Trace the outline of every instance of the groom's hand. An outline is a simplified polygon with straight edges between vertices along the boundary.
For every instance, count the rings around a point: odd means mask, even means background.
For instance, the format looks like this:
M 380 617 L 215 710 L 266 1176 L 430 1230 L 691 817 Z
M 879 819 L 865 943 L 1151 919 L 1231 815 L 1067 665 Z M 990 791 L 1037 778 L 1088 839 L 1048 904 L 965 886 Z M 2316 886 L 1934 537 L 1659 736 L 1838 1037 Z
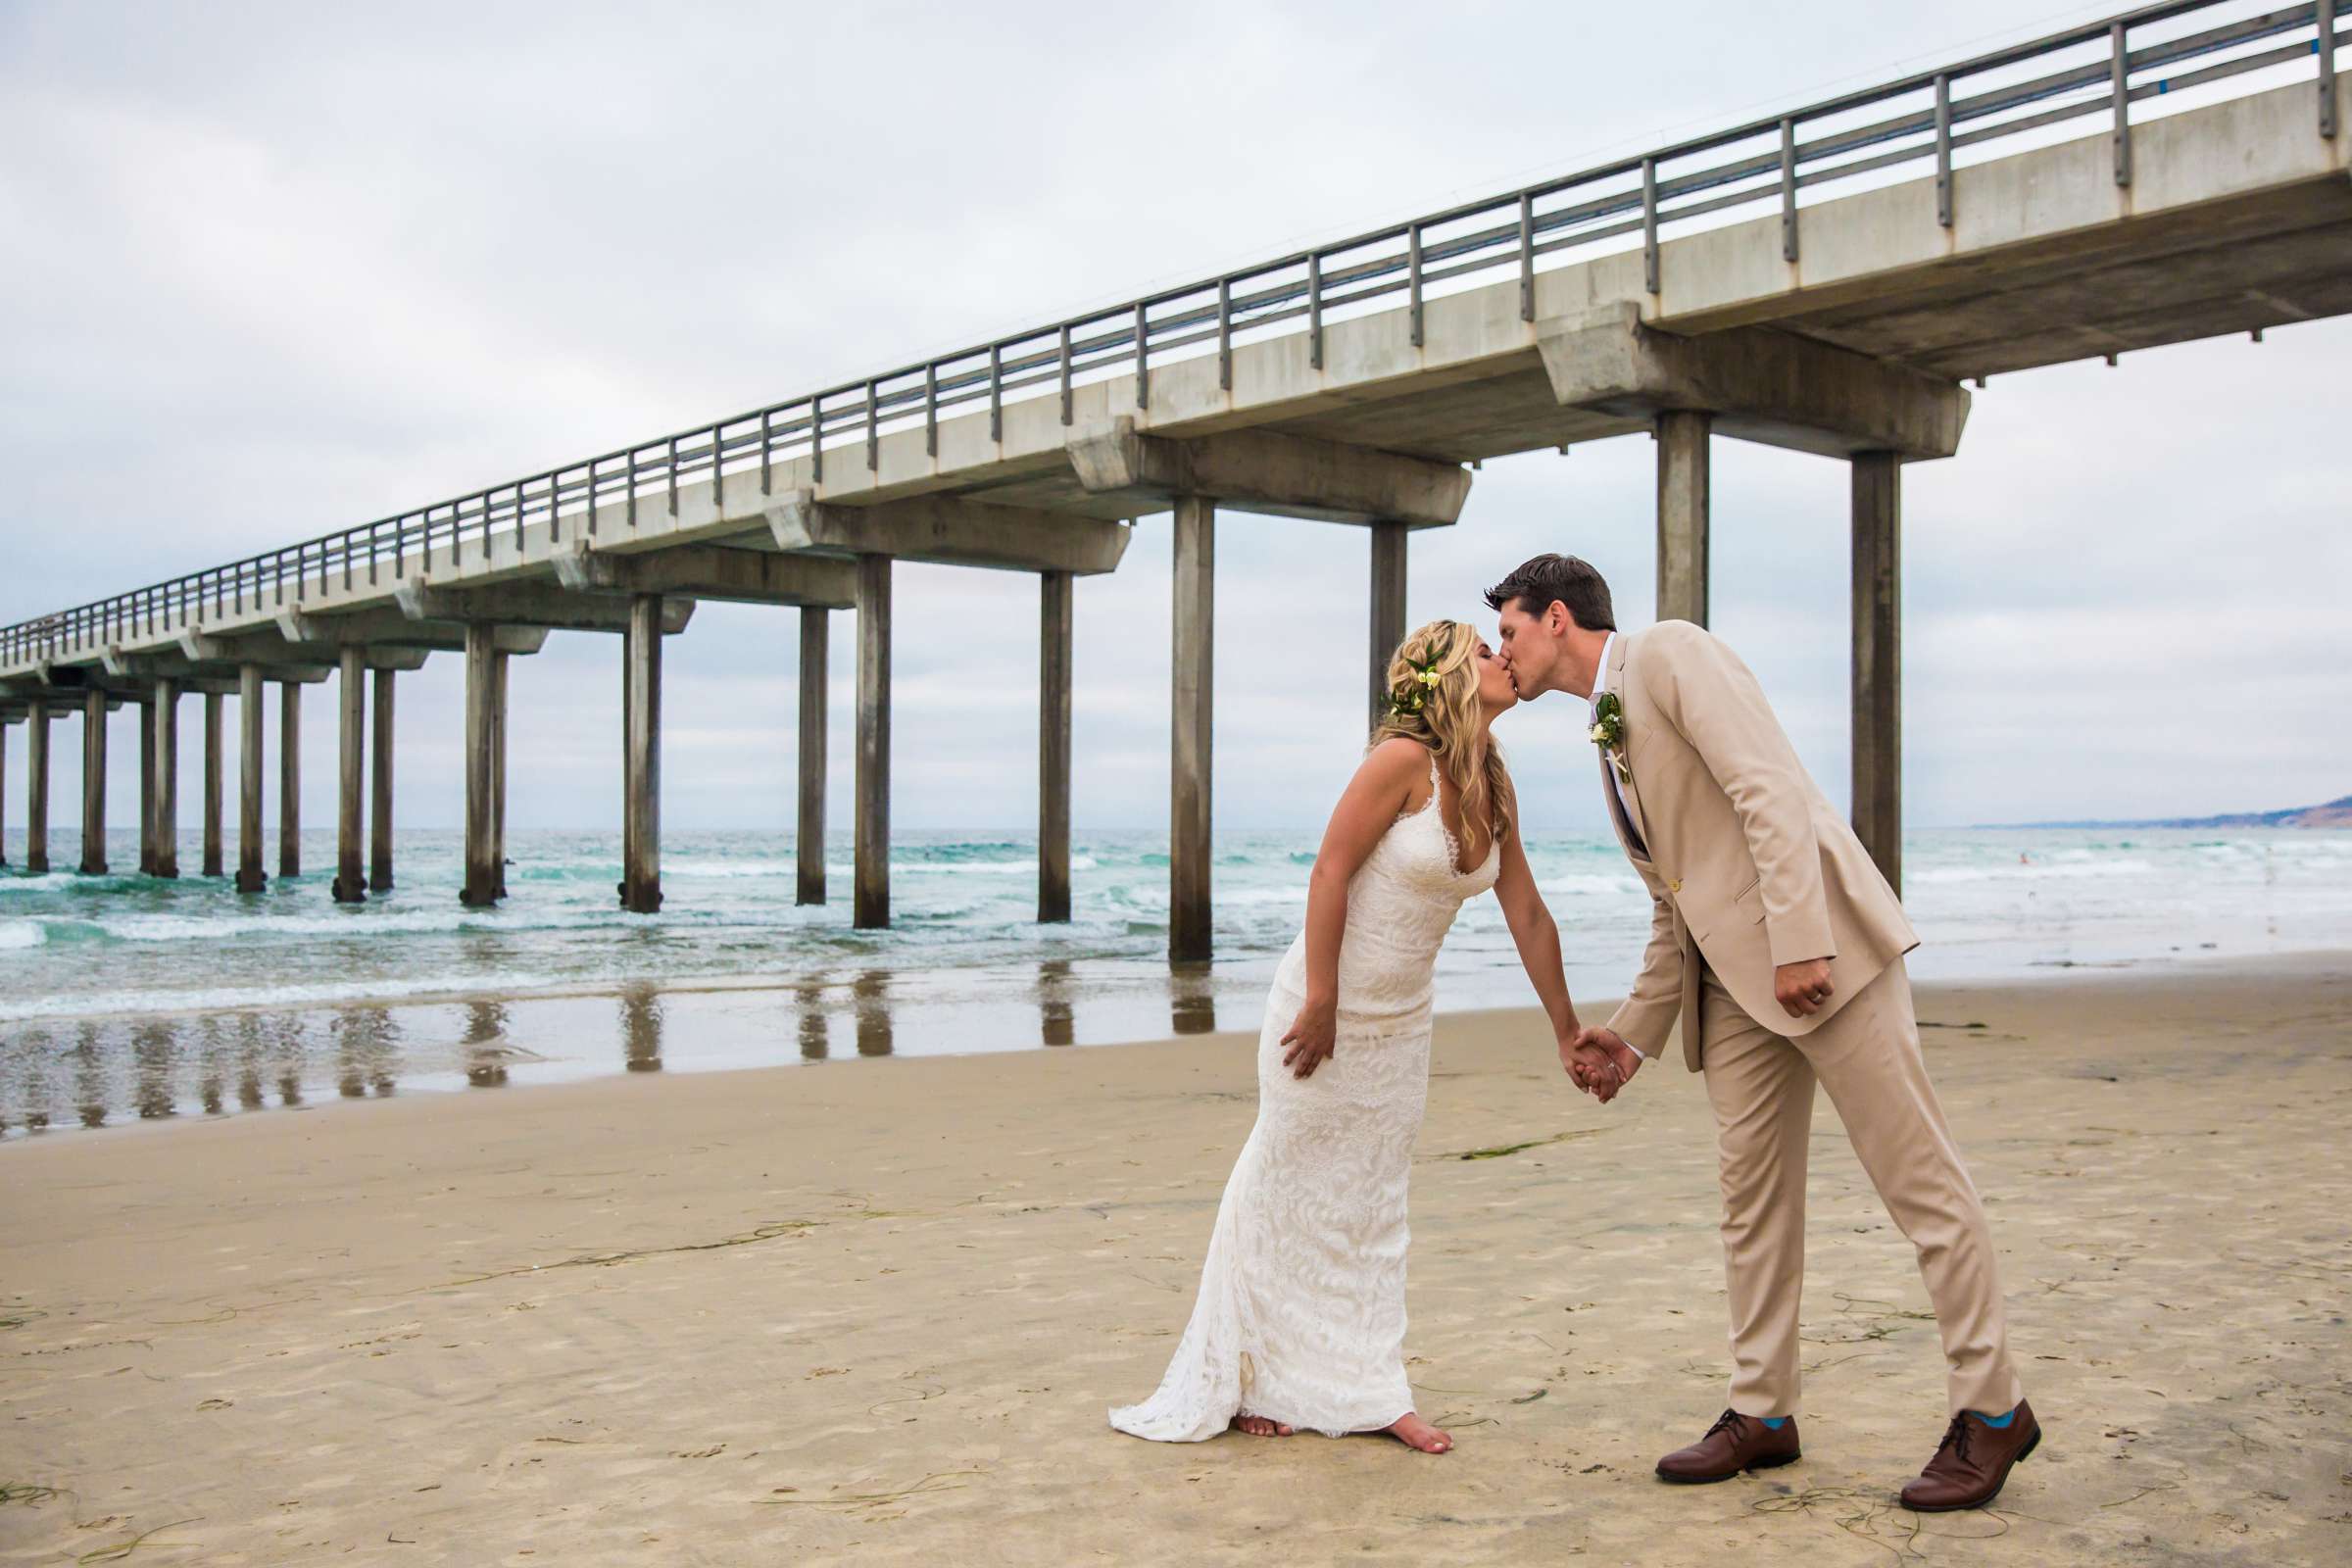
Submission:
M 1581 1085 L 1604 1104 L 1613 1100 L 1639 1070 L 1642 1059 L 1615 1031 L 1600 1027 L 1590 1027 L 1581 1030 L 1570 1044 L 1577 1064 L 1570 1069 Z
M 1803 1018 L 1821 1010 L 1834 992 L 1828 959 L 1817 959 L 1780 965 L 1775 970 L 1775 998 L 1791 1018 Z

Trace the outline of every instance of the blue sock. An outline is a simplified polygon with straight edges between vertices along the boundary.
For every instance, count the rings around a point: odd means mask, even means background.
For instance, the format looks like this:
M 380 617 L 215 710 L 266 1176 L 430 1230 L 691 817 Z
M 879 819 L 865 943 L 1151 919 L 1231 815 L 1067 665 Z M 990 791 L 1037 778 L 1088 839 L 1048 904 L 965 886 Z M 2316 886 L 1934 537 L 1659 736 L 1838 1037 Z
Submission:
M 2005 1429 L 2013 1423 L 2016 1412 L 2014 1407 L 2009 1411 L 1996 1417 L 1977 1412 L 1986 1426 L 1996 1429 Z
M 1777 1431 L 1787 1424 L 1788 1417 L 1769 1417 L 1761 1419 L 1763 1425 L 1768 1429 Z

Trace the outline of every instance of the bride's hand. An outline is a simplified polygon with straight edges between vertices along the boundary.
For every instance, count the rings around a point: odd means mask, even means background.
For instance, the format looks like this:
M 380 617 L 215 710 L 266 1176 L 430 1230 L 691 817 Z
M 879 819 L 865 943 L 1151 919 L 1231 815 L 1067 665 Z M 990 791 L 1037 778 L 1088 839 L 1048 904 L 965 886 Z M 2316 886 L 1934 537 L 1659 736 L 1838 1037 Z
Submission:
M 1285 1047 L 1284 1063 L 1300 1080 L 1310 1076 L 1319 1064 L 1334 1054 L 1336 1047 L 1336 1001 L 1318 1001 L 1310 999 L 1302 1006 L 1280 1042 Z

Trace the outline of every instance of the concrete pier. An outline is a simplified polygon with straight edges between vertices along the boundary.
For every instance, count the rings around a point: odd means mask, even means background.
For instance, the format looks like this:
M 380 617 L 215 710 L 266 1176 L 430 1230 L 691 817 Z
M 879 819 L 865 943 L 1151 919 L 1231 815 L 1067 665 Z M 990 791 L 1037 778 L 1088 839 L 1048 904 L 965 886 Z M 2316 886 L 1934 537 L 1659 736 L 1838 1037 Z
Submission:
M 508 862 L 506 833 L 508 788 L 509 710 L 511 655 L 503 650 L 494 650 L 492 663 L 493 725 L 492 746 L 492 826 L 493 859 L 497 868 L 496 895 L 502 900 L 509 896 L 504 873 Z
M 280 684 L 280 749 L 279 754 L 278 874 L 281 879 L 300 876 L 300 747 L 301 684 L 291 679 Z
M 49 870 L 48 841 L 51 718 L 47 702 L 36 699 L 27 704 L 27 760 L 25 870 L 31 874 L 46 874 Z
M 366 675 L 361 649 L 355 645 L 344 647 L 339 662 L 337 694 L 339 703 L 338 755 L 337 867 L 330 891 L 336 903 L 364 903 L 366 889 L 362 860 Z
M 1171 714 L 1171 790 L 1169 956 L 1176 961 L 1207 960 L 1212 952 L 1210 879 L 1213 658 L 1213 588 L 1215 503 L 1204 496 L 1179 497 L 1174 512 L 1174 564 Z
M 170 675 L 157 678 L 153 699 L 154 795 L 154 853 L 151 875 L 173 880 L 179 876 L 177 769 L 178 750 L 177 714 L 180 692 L 179 682 Z
M 821 906 L 826 901 L 825 859 L 829 610 L 818 606 L 804 606 L 798 611 L 800 631 L 796 846 L 797 905 Z
M 1070 917 L 1070 807 L 1072 774 L 1073 576 L 1058 571 L 1040 573 L 1041 629 L 1040 656 L 1038 920 L 1047 923 L 1067 922 Z
M 6 850 L 6 800 L 7 796 L 6 773 L 6 739 L 9 719 L 5 713 L 0 713 L 0 869 L 8 864 Z
M 138 721 L 140 755 L 138 774 L 139 788 L 139 871 L 141 875 L 153 875 L 157 858 L 156 722 L 152 699 L 143 697 L 135 705 Z
M 1368 653 L 1369 727 L 1376 727 L 1386 715 L 1389 698 L 1388 667 L 1406 632 L 1407 530 L 1402 523 L 1383 520 L 1370 524 L 1369 638 Z
M 1657 619 L 1683 619 L 1703 626 L 1708 623 L 1709 599 L 1710 460 L 1712 416 L 1704 412 L 1671 411 L 1657 416 L 1656 434 L 1657 481 Z
M 108 869 L 106 846 L 107 696 L 102 690 L 92 690 L 84 697 L 82 850 L 79 870 L 84 875 L 105 874 Z
M 206 692 L 204 701 L 203 794 L 200 873 L 210 879 L 224 875 L 222 839 L 224 744 L 223 729 L 223 696 L 217 692 Z
M 1851 820 L 1858 837 L 1891 886 L 1901 892 L 1901 687 L 1900 461 L 1894 453 L 1868 453 L 1852 459 L 1852 568 Z
M 627 911 L 658 913 L 663 899 L 660 887 L 660 820 L 662 604 L 661 595 L 641 594 L 631 597 L 623 648 L 624 736 L 623 859 L 620 903 Z
M 889 875 L 889 835 L 891 725 L 892 558 L 869 553 L 858 559 L 858 702 L 856 742 L 853 926 L 862 929 L 886 928 L 890 921 Z
M 239 671 L 240 767 L 239 868 L 235 879 L 239 893 L 260 893 L 266 886 L 263 844 L 264 685 L 262 666 L 247 662 Z
M 855 394 L 836 392 L 834 463 L 809 443 L 821 400 L 808 395 L 676 438 L 624 497 L 613 459 L 582 461 L 259 559 L 231 573 L 196 575 L 4 630 L 0 696 L 60 706 L 94 688 L 145 693 L 165 674 L 210 693 L 234 672 L 249 710 L 239 886 L 259 886 L 259 680 L 318 680 L 353 642 L 368 652 L 531 652 L 550 626 L 621 632 L 650 595 L 673 634 L 697 596 L 777 605 L 860 607 L 858 921 L 888 921 L 889 588 L 894 560 L 1079 575 L 1115 569 L 1137 517 L 1175 509 L 1170 956 L 1208 956 L 1214 529 L 1217 510 L 1370 525 L 1369 659 L 1380 666 L 1404 624 L 1404 529 L 1456 523 L 1477 461 L 1649 432 L 1657 438 L 1659 613 L 1709 619 L 1709 443 L 1716 434 L 1853 462 L 1855 821 L 1891 876 L 1899 847 L 1899 500 L 1894 464 L 1954 456 L 1970 410 L 1962 379 L 2352 313 L 2350 138 L 2352 84 L 2323 53 L 2315 83 L 2250 74 L 2210 102 L 2132 120 L 2132 104 L 2166 87 L 2145 73 L 2229 46 L 2217 32 L 2124 66 L 2140 79 L 2081 136 L 2037 134 L 2088 101 L 1991 125 L 1977 82 L 1957 97 L 1972 161 L 1953 170 L 1947 142 L 1854 163 L 1830 120 L 1914 92 L 1918 81 L 1782 121 L 1783 182 L 1746 181 L 1732 142 L 1654 186 L 1643 244 L 1622 244 L 1609 169 L 1453 212 L 1442 292 L 1425 291 L 1422 222 L 1306 258 L 1305 297 L 1269 292 L 1298 259 L 1243 269 L 1153 299 L 1163 330 L 1114 368 L 1127 313 L 1056 323 L 866 383 L 863 453 L 839 438 Z M 468 735 L 469 892 L 493 898 L 503 878 L 503 703 L 489 674 Z M 1068 765 L 1054 615 L 1066 585 L 1049 582 L 1041 609 L 1040 913 L 1067 897 L 1054 850 Z M 822 734 L 803 746 L 801 896 L 822 898 Z M 389 882 L 389 727 L 378 731 L 382 880 Z M 823 719 L 821 661 L 804 657 L 803 724 Z M 2310 21 L 2262 24 L 2299 63 Z M 2113 136 L 2128 137 L 2133 179 L 2119 184 Z M 659 746 L 651 686 L 639 727 Z M 499 641 L 477 651 L 474 622 L 498 625 Z M 1215 333 L 1216 352 L 1165 353 Z
M 494 780 L 495 710 L 494 627 L 484 622 L 467 623 L 465 635 L 465 870 L 460 902 L 468 906 L 488 906 L 495 904 L 499 880 L 494 842 Z
M 394 888 L 393 828 L 395 670 L 380 667 L 373 672 L 372 739 L 368 887 L 370 893 L 386 893 Z

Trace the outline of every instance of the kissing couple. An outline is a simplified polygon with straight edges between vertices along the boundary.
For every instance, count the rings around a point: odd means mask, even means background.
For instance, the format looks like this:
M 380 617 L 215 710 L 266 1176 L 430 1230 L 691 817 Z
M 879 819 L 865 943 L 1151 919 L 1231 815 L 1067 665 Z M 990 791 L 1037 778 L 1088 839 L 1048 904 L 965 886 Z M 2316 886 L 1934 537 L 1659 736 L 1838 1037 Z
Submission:
M 1674 620 L 1620 634 L 1601 574 L 1578 558 L 1544 554 L 1491 589 L 1495 644 L 1465 622 L 1438 619 L 1409 634 L 1390 661 L 1387 710 L 1329 821 L 1310 878 L 1305 924 L 1273 978 L 1257 1052 L 1259 1111 L 1220 1200 L 1193 1314 L 1156 1393 L 1109 1415 L 1117 1430 L 1156 1441 L 1198 1443 L 1233 1429 L 1251 1435 L 1386 1433 L 1423 1453 L 1446 1453 L 1452 1439 L 1416 1413 L 1403 1359 L 1408 1165 L 1426 1106 L 1436 956 L 1462 903 L 1493 890 L 1550 1026 L 1564 1073 L 1605 1103 L 1661 1054 L 1678 1024 L 1686 1066 L 1702 1076 L 1717 1121 L 1733 1368 L 1728 1407 L 1696 1442 L 1656 1461 L 1661 1481 L 1699 1484 L 1796 1461 L 1806 1156 L 1816 1082 L 1827 1089 L 1874 1187 L 1916 1250 L 1948 1365 L 1949 1421 L 1935 1455 L 1899 1497 L 1920 1512 L 1983 1506 L 2041 1436 L 2012 1364 L 1989 1227 L 1925 1069 L 1903 956 L 1918 943 L 1894 893 L 1801 764 L 1750 670 L 1704 627 Z M 1629 996 L 1605 1027 L 1581 1025 L 1565 982 L 1558 934 L 1529 868 L 1514 791 L 1491 728 L 1512 707 L 1556 691 L 1586 700 L 1607 813 L 1653 905 L 1650 937 Z

